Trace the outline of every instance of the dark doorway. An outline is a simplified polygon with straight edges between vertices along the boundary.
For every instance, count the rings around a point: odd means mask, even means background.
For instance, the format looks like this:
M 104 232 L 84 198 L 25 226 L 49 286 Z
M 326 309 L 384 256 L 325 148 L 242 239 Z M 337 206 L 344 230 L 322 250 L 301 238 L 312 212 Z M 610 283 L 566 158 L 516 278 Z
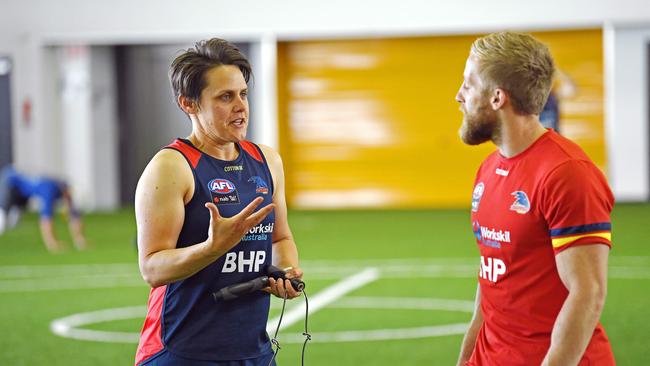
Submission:
M 175 137 L 187 137 L 191 131 L 191 123 L 187 116 L 177 107 L 168 77 L 168 71 L 172 60 L 184 50 L 192 47 L 192 44 L 175 44 L 173 45 L 132 45 L 115 47 L 118 104 L 120 191 L 120 200 L 123 205 L 133 205 L 135 189 L 139 178 L 148 162 L 163 147 L 172 142 Z M 254 105 L 254 87 L 250 87 L 249 104 Z M 236 44 L 247 55 L 249 48 L 248 44 Z
M 11 109 L 10 78 L 12 66 L 11 60 L 7 57 L 0 56 L 0 168 L 12 163 L 12 132 Z

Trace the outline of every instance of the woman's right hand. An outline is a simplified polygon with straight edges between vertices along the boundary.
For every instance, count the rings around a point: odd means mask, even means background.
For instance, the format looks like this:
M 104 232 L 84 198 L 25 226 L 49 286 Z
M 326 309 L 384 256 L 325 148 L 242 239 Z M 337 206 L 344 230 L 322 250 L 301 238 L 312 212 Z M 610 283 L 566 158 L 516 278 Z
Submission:
M 205 242 L 208 252 L 219 257 L 223 255 L 236 245 L 249 230 L 260 223 L 274 208 L 274 204 L 269 204 L 261 208 L 255 213 L 256 208 L 263 202 L 263 197 L 257 197 L 240 212 L 236 215 L 229 218 L 225 218 L 221 216 L 217 207 L 214 203 L 210 202 L 206 203 L 205 207 L 209 209 L 211 215 L 207 241 Z

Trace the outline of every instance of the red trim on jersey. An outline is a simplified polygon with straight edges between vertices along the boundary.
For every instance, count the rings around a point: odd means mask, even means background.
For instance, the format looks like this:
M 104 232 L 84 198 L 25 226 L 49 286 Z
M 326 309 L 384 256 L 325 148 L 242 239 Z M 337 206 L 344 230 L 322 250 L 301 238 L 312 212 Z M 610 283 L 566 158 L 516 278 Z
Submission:
M 182 141 L 177 139 L 172 143 L 166 146 L 167 148 L 171 148 L 175 149 L 183 154 L 190 163 L 192 168 L 196 168 L 201 155 L 200 151 L 197 150 L 193 147 L 187 144 Z
M 261 163 L 263 163 L 263 158 L 259 151 L 256 147 L 256 145 L 248 141 L 240 141 L 240 146 L 250 155 L 256 160 L 260 162 Z
M 161 327 L 162 315 L 162 309 L 167 285 L 159 287 L 152 288 L 150 294 L 148 304 L 148 310 L 142 330 L 135 360 L 135 365 L 139 364 L 148 358 L 161 351 L 164 347 L 162 340 L 162 331 Z

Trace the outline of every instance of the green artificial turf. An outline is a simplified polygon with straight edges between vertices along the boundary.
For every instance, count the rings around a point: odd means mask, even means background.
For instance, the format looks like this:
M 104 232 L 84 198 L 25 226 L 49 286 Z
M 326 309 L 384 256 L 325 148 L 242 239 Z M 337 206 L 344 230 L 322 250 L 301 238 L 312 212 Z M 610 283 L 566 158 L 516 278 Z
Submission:
M 423 327 L 468 322 L 471 315 L 467 309 L 437 310 L 378 307 L 392 299 L 440 299 L 474 301 L 478 255 L 466 210 L 379 211 L 347 211 L 291 211 L 289 220 L 301 255 L 310 299 L 329 286 L 368 268 L 376 268 L 382 275 L 311 315 L 309 325 L 311 334 Z M 27 214 L 15 229 L 0 236 L 0 323 L 3 333 L 0 337 L 0 365 L 128 365 L 133 363 L 136 344 L 79 340 L 56 336 L 49 330 L 52 320 L 80 313 L 116 308 L 146 306 L 149 289 L 139 276 L 135 243 L 135 225 L 132 210 L 107 214 L 91 214 L 84 217 L 91 248 L 82 252 L 72 249 L 64 224 L 57 222 L 57 233 L 68 245 L 68 251 L 54 255 L 47 252 L 40 241 L 37 218 L 34 214 Z M 650 204 L 618 204 L 612 216 L 614 248 L 610 256 L 609 293 L 602 320 L 620 365 L 650 365 L 650 324 L 646 314 L 650 304 Z M 401 340 L 338 342 L 309 343 L 306 355 L 306 366 L 324 365 L 450 365 L 455 363 L 462 336 L 462 334 Z M 139 333 L 143 317 L 88 324 L 84 329 L 132 333 Z M 300 365 L 301 344 L 285 342 L 279 354 L 279 364 L 287 366 Z M 299 321 L 280 332 L 279 340 L 302 332 L 303 323 Z M 374 299 L 379 303 L 367 308 L 347 306 L 345 300 Z M 271 317 L 277 317 L 279 301 L 274 299 Z M 289 302 L 288 309 L 299 306 L 302 298 Z

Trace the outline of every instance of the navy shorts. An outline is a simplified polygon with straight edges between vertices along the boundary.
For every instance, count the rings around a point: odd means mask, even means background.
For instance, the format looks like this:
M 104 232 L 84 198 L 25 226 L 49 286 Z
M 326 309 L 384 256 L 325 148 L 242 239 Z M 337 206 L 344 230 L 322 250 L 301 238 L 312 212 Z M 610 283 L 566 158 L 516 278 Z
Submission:
M 13 207 L 18 207 L 24 209 L 28 202 L 28 197 L 23 196 L 18 190 L 17 188 L 13 186 L 4 172 L 5 171 L 0 171 L 0 208 L 7 211 Z
M 165 349 L 139 365 L 140 366 L 268 366 L 273 354 L 266 355 L 256 358 L 243 360 L 229 361 L 217 361 L 195 360 L 189 359 L 175 355 Z M 269 366 L 277 366 L 275 360 Z

